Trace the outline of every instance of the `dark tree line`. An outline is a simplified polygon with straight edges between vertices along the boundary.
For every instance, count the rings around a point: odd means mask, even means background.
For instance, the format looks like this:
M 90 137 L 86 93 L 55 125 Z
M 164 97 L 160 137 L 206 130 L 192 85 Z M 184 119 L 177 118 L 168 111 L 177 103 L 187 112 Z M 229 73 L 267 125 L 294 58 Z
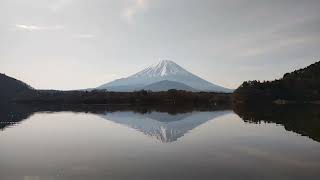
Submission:
M 233 95 L 233 99 L 234 103 L 266 103 L 273 102 L 279 100 L 290 102 L 296 102 L 300 103 L 311 102 L 315 102 L 320 100 L 320 62 L 317 62 L 303 69 L 297 70 L 290 73 L 286 73 L 281 79 L 273 81 L 266 81 L 262 82 L 258 81 L 249 81 L 245 82 L 235 91 Z
M 231 95 L 229 94 L 206 92 L 190 92 L 172 89 L 172 90 L 160 92 L 145 91 L 127 92 L 113 92 L 93 90 L 94 91 L 55 91 L 51 90 L 47 91 L 39 90 L 27 91 L 18 95 L 18 96 L 14 98 L 14 102 L 25 103 L 36 103 L 59 104 L 110 104 L 117 105 L 115 104 L 130 105 L 153 105 L 157 104 L 184 105 L 193 105 L 197 106 L 202 105 L 208 105 L 212 106 L 217 105 L 231 104 Z

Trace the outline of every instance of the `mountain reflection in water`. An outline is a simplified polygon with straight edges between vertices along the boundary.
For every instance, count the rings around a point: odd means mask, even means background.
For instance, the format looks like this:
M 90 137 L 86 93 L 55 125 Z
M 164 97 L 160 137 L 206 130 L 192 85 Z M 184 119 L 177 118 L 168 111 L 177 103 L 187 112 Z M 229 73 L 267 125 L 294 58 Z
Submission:
M 0 129 L 5 130 L 6 127 L 11 127 L 22 122 L 34 113 L 41 112 L 51 113 L 54 112 L 64 112 L 68 111 L 75 112 L 79 112 L 95 114 L 107 120 L 132 128 L 160 141 L 166 143 L 175 141 L 191 130 L 208 121 L 231 112 L 224 107 L 207 108 L 207 107 L 198 108 L 190 107 L 162 107 L 164 106 L 156 107 L 139 107 L 117 106 L 105 107 L 107 106 L 50 106 L 46 105 L 38 106 L 29 106 L 13 104 L 2 105 L 2 108 L 0 115 L 1 119 L 0 124 Z
M 186 113 L 173 115 L 165 112 L 153 112 L 144 114 L 131 112 L 121 112 L 107 113 L 100 116 L 106 119 L 132 128 L 144 133 L 146 135 L 153 138 L 166 143 L 175 141 L 191 130 L 210 120 L 212 120 L 220 116 L 230 113 L 230 111 L 221 111 L 199 112 L 198 111 Z
M 74 112 L 95 114 L 105 119 L 134 129 L 143 133 L 148 136 L 156 139 L 162 142 L 171 142 L 175 141 L 189 131 L 206 122 L 232 112 L 232 108 L 228 107 L 183 107 L 167 106 L 145 107 L 121 106 L 68 105 L 63 106 L 49 105 L 42 105 L 32 106 L 12 104 L 2 104 L 0 107 L 0 130 L 5 130 L 5 128 L 13 126 L 20 123 L 35 113 L 40 112 L 45 112 L 49 113 L 58 112 Z M 242 120 L 248 123 L 275 123 L 283 126 L 288 131 L 292 131 L 301 135 L 306 136 L 316 141 L 320 142 L 320 110 L 319 106 L 311 105 L 291 105 L 289 106 L 269 106 L 265 107 L 249 106 L 239 106 L 233 107 L 233 111 L 240 116 Z
M 168 107 L 84 106 L 39 106 L 5 105 L 0 109 L 0 142 L 1 146 L 0 157 L 0 179 L 30 179 L 51 180 L 90 179 L 94 180 L 109 179 L 172 179 L 177 180 L 214 179 L 318 179 L 320 174 L 319 112 L 318 107 L 281 106 L 267 107 L 235 107 L 233 112 L 229 107 Z

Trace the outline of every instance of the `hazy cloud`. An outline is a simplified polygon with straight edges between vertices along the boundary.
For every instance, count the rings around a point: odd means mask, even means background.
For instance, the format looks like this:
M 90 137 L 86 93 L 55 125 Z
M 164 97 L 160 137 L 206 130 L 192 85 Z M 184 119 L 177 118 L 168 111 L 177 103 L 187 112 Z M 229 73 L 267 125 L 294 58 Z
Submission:
M 85 39 L 93 38 L 96 36 L 92 34 L 74 34 L 73 36 L 74 38 Z
M 243 49 L 241 53 L 238 55 L 245 57 L 249 57 L 256 56 L 272 52 L 278 50 L 283 50 L 284 48 L 288 48 L 306 43 L 309 43 L 317 38 L 313 37 L 295 37 L 297 38 L 292 37 L 292 38 L 285 39 L 275 40 L 269 43 L 254 47 Z
M 144 10 L 147 6 L 147 4 L 149 0 L 131 0 L 131 2 L 129 6 L 123 11 L 123 15 L 129 23 L 131 23 L 135 20 L 133 19 L 136 14 L 140 12 L 138 11 Z
M 56 0 L 51 4 L 50 4 L 49 8 L 53 11 L 55 12 L 61 9 L 62 8 L 63 8 L 68 5 L 72 3 L 74 1 L 72 0 Z
M 32 25 L 20 24 L 16 24 L 15 26 L 15 30 L 19 30 L 34 31 L 52 30 L 56 30 L 63 29 L 63 26 L 59 25 L 53 26 L 44 26 Z

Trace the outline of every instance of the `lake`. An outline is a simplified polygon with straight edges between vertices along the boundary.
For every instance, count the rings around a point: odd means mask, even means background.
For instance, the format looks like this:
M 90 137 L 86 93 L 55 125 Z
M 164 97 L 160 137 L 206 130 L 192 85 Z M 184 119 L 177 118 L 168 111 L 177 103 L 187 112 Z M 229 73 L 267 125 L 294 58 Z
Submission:
M 145 109 L 133 110 L 129 108 L 111 109 L 83 107 L 79 108 L 70 107 L 64 108 L 5 107 L 0 112 L 1 121 L 0 128 L 0 180 L 19 180 L 92 179 L 110 179 L 114 180 L 121 179 L 139 180 L 148 179 L 172 179 L 176 180 L 203 179 L 319 179 L 320 175 L 320 122 L 319 107 L 301 108 L 261 108 L 260 110 L 241 107 L 233 110 L 224 108 L 211 110 L 201 109 L 189 110 Z

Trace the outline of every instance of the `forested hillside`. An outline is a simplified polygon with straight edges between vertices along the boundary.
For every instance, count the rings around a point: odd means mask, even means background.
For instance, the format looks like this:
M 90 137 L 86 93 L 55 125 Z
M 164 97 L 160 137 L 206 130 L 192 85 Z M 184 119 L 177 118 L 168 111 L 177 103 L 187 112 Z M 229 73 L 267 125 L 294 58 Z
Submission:
M 281 79 L 273 81 L 267 81 L 263 82 L 257 81 L 246 81 L 235 91 L 233 95 L 233 99 L 234 103 L 264 103 L 273 102 L 284 103 L 293 102 L 300 103 L 311 102 L 315 102 L 315 103 L 320 101 L 320 62 L 317 62 L 307 67 L 290 73 L 286 73 Z
M 0 97 L 1 103 L 9 101 L 13 98 L 18 94 L 25 91 L 33 89 L 30 86 L 23 82 L 10 77 L 0 73 Z

